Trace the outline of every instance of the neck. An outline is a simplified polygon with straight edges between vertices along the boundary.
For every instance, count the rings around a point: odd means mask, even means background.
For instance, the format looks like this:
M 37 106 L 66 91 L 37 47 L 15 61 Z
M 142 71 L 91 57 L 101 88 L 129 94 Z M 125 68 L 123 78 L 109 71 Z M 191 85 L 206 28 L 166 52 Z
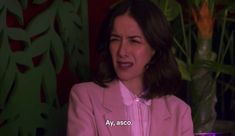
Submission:
M 125 80 L 127 81 L 122 81 L 125 86 L 134 94 L 138 96 L 139 95 L 142 93 L 143 89 L 143 84 L 141 80 Z

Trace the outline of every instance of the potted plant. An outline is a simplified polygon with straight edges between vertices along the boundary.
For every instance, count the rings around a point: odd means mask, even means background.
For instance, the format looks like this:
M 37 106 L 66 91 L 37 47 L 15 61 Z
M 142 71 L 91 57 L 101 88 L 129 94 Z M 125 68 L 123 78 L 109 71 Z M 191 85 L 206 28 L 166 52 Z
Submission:
M 155 3 L 160 6 L 170 22 L 174 22 L 172 23 L 174 30 L 175 36 L 174 40 L 177 47 L 175 50 L 180 71 L 184 80 L 187 80 L 187 97 L 192 109 L 193 120 L 196 133 L 203 132 L 212 132 L 216 119 L 216 111 L 215 107 L 217 100 L 217 95 L 216 95 L 218 84 L 223 84 L 226 88 L 234 91 L 233 85 L 229 84 L 229 80 L 235 76 L 234 58 L 234 30 L 229 29 L 229 25 L 235 25 L 235 19 L 234 13 L 235 2 L 232 0 L 226 0 L 222 1 L 218 0 L 196 0 L 184 1 L 168 0 L 164 1 L 158 0 L 154 0 Z M 222 75 L 223 74 L 230 75 L 227 80 L 220 80 Z M 225 62 L 225 55 L 229 61 Z M 228 81 L 227 83 L 223 81 Z

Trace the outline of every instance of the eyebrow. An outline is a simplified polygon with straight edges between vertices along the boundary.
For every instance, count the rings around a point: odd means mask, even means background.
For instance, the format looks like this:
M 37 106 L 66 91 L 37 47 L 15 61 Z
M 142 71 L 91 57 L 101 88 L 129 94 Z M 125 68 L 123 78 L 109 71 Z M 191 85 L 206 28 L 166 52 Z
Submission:
M 128 36 L 128 38 L 135 39 L 133 38 L 138 38 L 142 39 L 142 37 L 137 35 L 132 35 L 134 36 Z M 116 34 L 113 34 L 112 32 L 111 37 L 122 37 Z
M 111 33 L 111 37 L 121 37 L 119 35 Z
M 131 39 L 138 38 L 142 39 L 142 37 L 140 36 L 130 36 L 127 38 L 133 38 Z

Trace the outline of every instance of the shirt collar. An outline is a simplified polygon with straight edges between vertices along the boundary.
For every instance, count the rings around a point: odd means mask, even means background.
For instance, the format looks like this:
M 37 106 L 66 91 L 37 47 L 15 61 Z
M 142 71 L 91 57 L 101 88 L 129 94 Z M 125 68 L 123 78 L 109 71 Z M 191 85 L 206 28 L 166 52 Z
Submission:
M 129 106 L 130 105 L 135 101 L 139 101 L 148 106 L 151 105 L 151 100 L 146 100 L 142 98 L 137 97 L 137 96 L 130 91 L 119 79 L 119 84 L 121 93 L 123 100 L 124 104 Z

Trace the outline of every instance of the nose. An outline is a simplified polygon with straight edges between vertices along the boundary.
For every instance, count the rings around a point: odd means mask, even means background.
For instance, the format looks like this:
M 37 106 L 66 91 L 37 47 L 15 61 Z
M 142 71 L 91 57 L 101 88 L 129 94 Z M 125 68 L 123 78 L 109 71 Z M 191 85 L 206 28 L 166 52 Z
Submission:
M 119 57 L 126 57 L 128 55 L 127 50 L 127 44 L 125 40 L 122 41 L 122 43 L 121 41 L 118 49 L 118 53 L 117 51 Z

